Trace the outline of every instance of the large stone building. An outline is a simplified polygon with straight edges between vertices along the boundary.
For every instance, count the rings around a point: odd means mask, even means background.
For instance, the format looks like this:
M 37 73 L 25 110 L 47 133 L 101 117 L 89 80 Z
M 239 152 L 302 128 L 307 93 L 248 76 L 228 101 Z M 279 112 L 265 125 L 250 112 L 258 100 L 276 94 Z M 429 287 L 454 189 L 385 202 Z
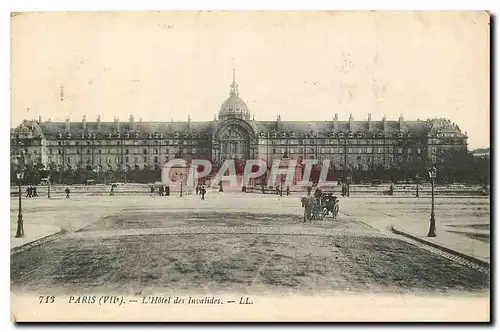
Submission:
M 461 132 L 457 125 L 445 119 L 430 119 L 422 121 L 405 121 L 402 115 L 397 121 L 390 121 L 385 118 L 374 120 L 369 113 L 366 120 L 356 121 L 350 114 L 347 121 L 340 121 L 337 113 L 326 121 L 286 121 L 279 116 L 275 121 L 258 121 L 253 118 L 246 104 L 240 97 L 237 84 L 233 78 L 228 99 L 222 103 L 218 116 L 213 121 L 203 122 L 191 121 L 189 115 L 186 122 L 146 122 L 131 115 L 126 123 L 117 118 L 112 122 L 103 122 L 99 116 L 96 121 L 90 122 L 84 117 L 79 122 L 71 122 L 69 118 L 64 122 L 26 120 L 11 131 L 12 155 L 15 163 L 22 153 L 25 163 L 40 163 L 67 169 L 83 168 L 97 171 L 143 169 L 146 165 L 159 167 L 172 158 L 196 159 L 207 159 L 218 165 L 230 158 L 239 161 L 250 159 L 261 159 L 271 166 L 273 161 L 288 158 L 300 162 L 305 159 L 329 160 L 337 172 L 335 177 L 340 177 L 348 170 L 366 170 L 370 168 L 389 168 L 394 165 L 410 164 L 421 162 L 427 165 L 438 162 L 443 151 L 447 149 L 467 149 L 467 136 Z

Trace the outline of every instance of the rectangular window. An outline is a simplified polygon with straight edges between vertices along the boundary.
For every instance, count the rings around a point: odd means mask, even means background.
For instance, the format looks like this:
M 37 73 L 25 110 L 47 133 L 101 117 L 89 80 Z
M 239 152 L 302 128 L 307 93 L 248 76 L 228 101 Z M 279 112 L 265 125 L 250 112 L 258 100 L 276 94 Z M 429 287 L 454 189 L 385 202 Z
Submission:
M 67 163 L 71 163 L 71 159 L 69 158 L 67 158 Z
M 143 154 L 146 155 L 147 155 L 148 152 L 147 149 L 143 149 Z
M 79 155 L 80 154 L 80 150 L 76 150 L 77 155 Z
M 120 141 L 116 141 L 116 145 L 120 145 Z
M 98 153 L 99 154 L 103 153 L 102 152 L 99 148 Z
M 62 150 L 60 149 L 58 149 L 58 154 L 62 154 Z
M 143 157 L 143 162 L 146 163 L 148 162 L 148 158 L 147 157 Z
M 125 149 L 125 154 L 129 154 L 129 149 Z
M 272 150 L 273 155 L 274 154 L 276 153 L 276 149 L 274 147 Z
M 127 155 L 125 158 L 125 162 L 128 163 L 129 163 L 129 158 Z
M 89 148 L 88 150 L 87 148 L 87 154 L 90 154 L 91 153 Z
M 158 154 L 158 150 L 156 147 L 154 150 L 155 155 L 156 154 Z
M 398 153 L 401 154 L 403 153 L 403 149 L 402 148 L 398 148 Z
M 370 147 L 367 148 L 367 153 L 372 153 L 372 148 Z
M 154 158 L 154 163 L 158 163 L 158 158 L 156 155 Z

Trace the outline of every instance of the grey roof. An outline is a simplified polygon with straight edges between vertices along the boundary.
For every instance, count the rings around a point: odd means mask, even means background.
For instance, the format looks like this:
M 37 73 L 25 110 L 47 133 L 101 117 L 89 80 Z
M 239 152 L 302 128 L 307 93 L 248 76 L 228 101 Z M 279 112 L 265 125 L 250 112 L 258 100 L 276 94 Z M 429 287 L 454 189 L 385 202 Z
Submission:
M 399 121 L 385 121 L 386 127 L 384 131 L 384 121 L 372 121 L 369 129 L 369 121 L 283 121 L 279 120 L 273 121 L 247 121 L 254 130 L 256 135 L 269 134 L 289 134 L 294 133 L 297 137 L 317 134 L 321 137 L 332 137 L 332 133 L 336 136 L 341 133 L 346 134 L 350 132 L 354 134 L 362 133 L 362 137 L 379 137 L 382 133 L 387 137 L 397 136 L 401 132 L 404 136 L 425 137 L 429 134 L 453 130 L 460 133 L 459 127 L 444 119 L 435 119 L 422 121 L 402 121 L 402 127 Z M 77 138 L 91 134 L 99 138 L 106 138 L 110 134 L 125 133 L 134 134 L 138 133 L 138 138 L 149 138 L 153 133 L 162 134 L 166 137 L 176 137 L 178 133 L 180 137 L 186 134 L 196 137 L 208 137 L 212 135 L 217 127 L 225 122 L 217 121 L 195 122 L 189 121 L 187 122 L 119 122 L 119 131 L 116 122 L 100 122 L 100 130 L 98 130 L 98 122 L 86 122 L 84 130 L 82 122 L 70 122 L 69 125 L 72 138 Z M 43 135 L 48 138 L 57 138 L 59 134 L 66 135 L 66 122 L 41 122 L 24 120 L 14 131 L 33 131 L 34 135 Z

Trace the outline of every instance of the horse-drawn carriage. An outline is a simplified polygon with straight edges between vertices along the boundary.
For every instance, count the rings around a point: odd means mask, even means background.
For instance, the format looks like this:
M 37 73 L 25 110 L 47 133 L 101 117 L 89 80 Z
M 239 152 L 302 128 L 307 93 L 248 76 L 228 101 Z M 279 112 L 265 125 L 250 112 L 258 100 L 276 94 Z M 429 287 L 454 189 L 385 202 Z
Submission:
M 311 197 L 313 196 L 302 197 L 301 201 L 304 208 L 304 222 L 307 220 L 322 220 L 326 217 L 331 214 L 334 219 L 337 217 L 339 210 L 339 201 L 336 196 L 322 194 L 320 197 Z

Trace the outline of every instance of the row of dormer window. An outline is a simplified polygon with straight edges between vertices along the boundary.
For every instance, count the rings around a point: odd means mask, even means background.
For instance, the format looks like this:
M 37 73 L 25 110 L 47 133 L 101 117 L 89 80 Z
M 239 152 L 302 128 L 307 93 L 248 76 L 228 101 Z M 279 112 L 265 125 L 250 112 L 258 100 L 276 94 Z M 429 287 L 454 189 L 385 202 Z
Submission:
M 142 135 L 136 132 L 137 133 L 108 133 L 106 136 L 109 138 L 124 138 L 128 139 L 133 138 L 138 138 Z M 178 133 L 173 133 L 172 137 L 179 138 L 181 137 L 186 138 L 200 138 L 200 135 L 198 133 L 190 134 L 186 133 L 182 134 Z M 153 138 L 160 139 L 164 138 L 164 134 L 155 132 L 148 134 L 148 138 Z M 80 135 L 83 138 L 94 139 L 97 137 L 96 133 L 90 133 Z M 71 139 L 73 134 L 69 133 L 63 134 L 59 132 L 58 137 L 60 139 L 66 138 Z M 209 136 L 207 132 L 203 133 L 203 137 L 207 137 Z
M 342 138 L 346 137 L 351 138 L 358 137 L 356 138 L 367 137 L 374 137 L 383 138 L 388 137 L 387 133 L 372 133 L 374 134 L 361 132 L 333 133 L 333 132 L 328 134 L 328 137 L 332 138 L 335 137 Z M 278 133 L 268 133 L 262 132 L 258 135 L 262 138 L 279 138 L 277 137 L 286 138 L 295 138 L 297 134 L 293 133 L 284 133 L 286 132 Z M 319 133 L 303 133 L 299 135 L 299 137 L 314 138 L 325 137 Z M 412 134 L 408 133 L 398 132 L 393 134 L 393 137 L 399 137 L 397 138 L 408 137 Z

